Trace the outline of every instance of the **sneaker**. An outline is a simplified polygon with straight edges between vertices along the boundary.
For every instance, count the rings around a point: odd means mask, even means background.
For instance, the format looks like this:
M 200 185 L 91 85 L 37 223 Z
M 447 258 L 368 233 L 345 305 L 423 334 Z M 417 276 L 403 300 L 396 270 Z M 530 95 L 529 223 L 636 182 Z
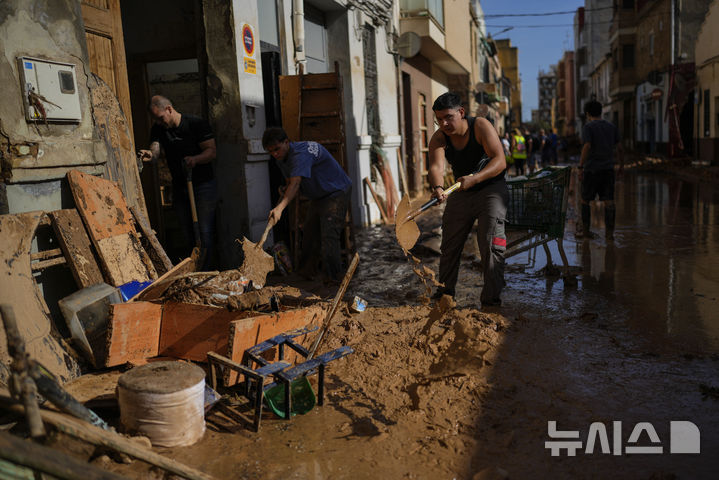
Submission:
M 484 307 L 494 307 L 501 306 L 502 302 L 500 298 L 495 298 L 497 299 L 487 300 L 482 300 L 480 304 Z
M 438 288 L 431 298 L 433 300 L 439 300 L 441 299 L 443 295 L 448 295 L 453 298 L 454 298 L 455 292 L 451 290 L 445 290 L 441 288 Z

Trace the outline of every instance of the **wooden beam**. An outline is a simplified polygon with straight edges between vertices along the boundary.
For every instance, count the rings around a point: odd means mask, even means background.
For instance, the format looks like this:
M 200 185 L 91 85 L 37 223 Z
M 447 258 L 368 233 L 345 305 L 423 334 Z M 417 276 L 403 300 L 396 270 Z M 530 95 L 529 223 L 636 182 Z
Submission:
M 188 273 L 194 272 L 196 268 L 196 256 L 194 255 L 179 263 L 155 281 L 149 286 L 134 296 L 129 301 L 141 300 L 148 301 L 160 299 L 167 289 L 174 281 L 178 277 Z
M 31 254 L 30 257 L 31 261 L 44 260 L 50 258 L 59 256 L 64 254 L 60 248 L 55 248 L 57 249 L 48 250 Z
M 57 257 L 49 259 L 31 263 L 31 269 L 33 272 L 42 270 L 53 266 L 66 264 L 67 262 L 64 257 Z
M 63 433 L 90 443 L 94 445 L 106 447 L 156 466 L 162 469 L 190 480 L 213 480 L 213 477 L 196 469 L 183 464 L 176 460 L 159 455 L 116 433 L 110 432 L 57 412 L 41 409 L 41 415 L 44 422 L 54 426 Z M 0 400 L 0 404 L 4 409 L 18 413 L 22 413 L 22 406 L 3 396 Z
M 49 474 L 54 478 L 66 480 L 74 480 L 80 478 L 84 480 L 127 480 L 127 477 L 98 468 L 86 461 L 82 461 L 52 448 L 46 447 L 31 441 L 20 439 L 6 432 L 0 432 L 0 457 L 18 465 L 29 467 L 33 470 Z
M 149 244 L 150 248 L 147 252 L 154 264 L 159 275 L 163 275 L 172 269 L 173 265 L 152 229 L 148 219 L 143 212 L 136 207 L 131 206 L 130 209 L 143 236 Z
M 103 282 L 103 277 L 101 273 L 84 226 L 76 209 L 66 209 L 54 211 L 49 213 L 56 236 L 78 287 L 82 288 Z

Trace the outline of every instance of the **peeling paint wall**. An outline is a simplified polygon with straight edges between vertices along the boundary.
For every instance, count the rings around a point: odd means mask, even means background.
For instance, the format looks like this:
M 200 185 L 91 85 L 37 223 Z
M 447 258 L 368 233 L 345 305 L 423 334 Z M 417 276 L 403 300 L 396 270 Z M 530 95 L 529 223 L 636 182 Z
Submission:
M 2 180 L 5 184 L 6 199 L 0 198 L 0 213 L 13 213 L 31 210 L 52 210 L 67 207 L 68 193 L 62 190 L 67 187 L 60 181 L 69 169 L 77 168 L 88 173 L 104 174 L 107 153 L 104 144 L 95 137 L 90 105 L 88 83 L 88 60 L 80 4 L 77 0 L 3 0 L 0 4 L 0 40 L 2 47 L 0 58 L 0 87 L 3 93 L 3 100 L 0 104 L 0 153 L 2 157 Z M 82 117 L 80 123 L 35 123 L 26 121 L 17 57 L 26 56 L 75 64 Z

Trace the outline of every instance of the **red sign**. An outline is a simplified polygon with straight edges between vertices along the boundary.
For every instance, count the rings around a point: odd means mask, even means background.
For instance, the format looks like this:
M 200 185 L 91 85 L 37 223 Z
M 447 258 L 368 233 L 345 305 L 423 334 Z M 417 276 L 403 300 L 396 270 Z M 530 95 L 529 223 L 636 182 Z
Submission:
M 244 24 L 242 31 L 242 36 L 244 48 L 248 56 L 249 55 L 253 55 L 255 44 L 254 35 L 251 28 L 249 24 Z

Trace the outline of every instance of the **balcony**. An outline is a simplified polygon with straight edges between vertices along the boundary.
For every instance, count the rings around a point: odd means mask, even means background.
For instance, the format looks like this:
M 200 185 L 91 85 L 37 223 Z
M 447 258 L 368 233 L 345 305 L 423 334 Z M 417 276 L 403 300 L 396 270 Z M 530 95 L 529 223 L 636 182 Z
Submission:
M 400 26 L 400 33 L 413 32 L 420 36 L 421 40 L 420 54 L 447 73 L 454 75 L 468 75 L 469 71 L 455 58 L 447 50 L 444 28 L 444 13 L 442 0 L 400 0 L 401 11 Z
M 400 0 L 400 9 L 402 17 L 418 17 L 429 16 L 435 21 L 442 30 L 444 30 L 444 19 L 443 0 Z

